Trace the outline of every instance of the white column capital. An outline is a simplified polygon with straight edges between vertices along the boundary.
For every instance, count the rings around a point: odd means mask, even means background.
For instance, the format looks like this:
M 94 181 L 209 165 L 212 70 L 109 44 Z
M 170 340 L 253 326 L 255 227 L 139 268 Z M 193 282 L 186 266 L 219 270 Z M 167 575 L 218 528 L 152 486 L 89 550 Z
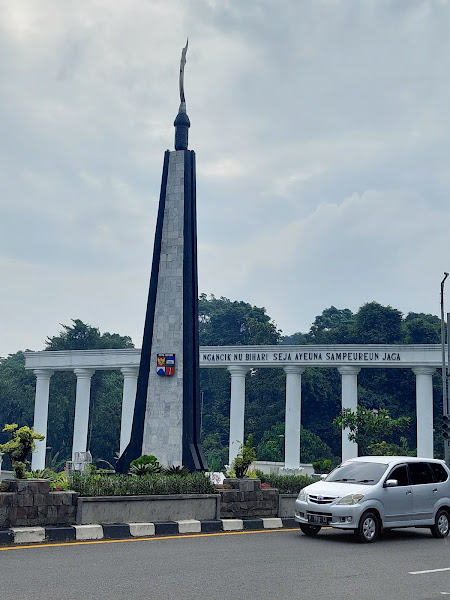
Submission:
M 284 370 L 286 374 L 297 374 L 301 375 L 306 369 L 306 367 L 297 365 L 288 365 L 283 367 Z
M 47 379 L 49 380 L 54 373 L 54 371 L 49 369 L 34 369 L 33 372 L 37 379 L 41 379 L 43 380 Z
M 73 371 L 78 379 L 90 379 L 95 372 L 95 369 L 85 368 L 74 368 Z
M 122 367 L 120 370 L 124 377 L 137 377 L 139 372 L 139 367 L 135 366 L 129 366 L 125 367 Z
M 227 369 L 232 377 L 245 377 L 245 376 L 249 369 L 250 368 L 246 366 L 236 365 L 232 365 L 227 367 Z
M 338 366 L 337 369 L 341 375 L 356 375 L 360 373 L 361 367 L 354 366 L 350 365 L 344 365 L 342 366 Z
M 432 366 L 428 366 L 425 365 L 421 366 L 412 367 L 412 370 L 415 375 L 425 375 L 432 376 L 436 370 L 436 368 Z

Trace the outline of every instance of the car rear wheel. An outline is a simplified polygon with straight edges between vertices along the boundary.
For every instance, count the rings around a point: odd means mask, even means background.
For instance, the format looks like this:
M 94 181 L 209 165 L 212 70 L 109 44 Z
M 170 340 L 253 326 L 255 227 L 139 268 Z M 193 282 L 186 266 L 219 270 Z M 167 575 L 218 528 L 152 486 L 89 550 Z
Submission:
M 360 519 L 359 526 L 354 532 L 357 540 L 363 543 L 371 543 L 375 541 L 378 537 L 380 532 L 380 525 L 378 517 L 372 512 L 368 511 L 369 512 L 364 513 Z
M 450 529 L 450 517 L 448 512 L 444 509 L 439 509 L 436 515 L 435 520 L 435 524 L 430 528 L 432 535 L 436 538 L 444 538 L 448 536 Z
M 305 524 L 300 524 L 300 528 L 302 532 L 306 535 L 311 537 L 317 535 L 319 532 L 322 526 Z

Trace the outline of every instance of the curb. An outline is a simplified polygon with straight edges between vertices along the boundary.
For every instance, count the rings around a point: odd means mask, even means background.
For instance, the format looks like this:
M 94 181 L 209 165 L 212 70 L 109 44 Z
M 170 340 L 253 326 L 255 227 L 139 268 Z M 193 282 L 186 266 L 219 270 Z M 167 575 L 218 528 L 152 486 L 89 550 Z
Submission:
M 188 520 L 148 523 L 131 523 L 97 524 L 65 526 L 23 527 L 16 527 L 0 530 L 0 546 L 38 544 L 46 542 L 62 542 L 110 539 L 123 539 L 137 537 L 144 537 L 202 533 L 212 533 L 249 530 L 292 528 L 298 528 L 298 525 L 293 518 L 259 518 L 257 519 L 227 519 L 202 521 L 198 520 Z

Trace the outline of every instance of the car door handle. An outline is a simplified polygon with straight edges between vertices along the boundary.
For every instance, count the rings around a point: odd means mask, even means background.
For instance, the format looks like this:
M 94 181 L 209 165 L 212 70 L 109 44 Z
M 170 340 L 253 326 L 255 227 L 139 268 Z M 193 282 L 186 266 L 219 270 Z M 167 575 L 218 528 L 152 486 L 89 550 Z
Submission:
M 437 489 L 433 489 L 433 493 L 437 493 L 439 491 Z
M 412 492 L 412 490 L 406 490 L 406 495 L 410 495 Z

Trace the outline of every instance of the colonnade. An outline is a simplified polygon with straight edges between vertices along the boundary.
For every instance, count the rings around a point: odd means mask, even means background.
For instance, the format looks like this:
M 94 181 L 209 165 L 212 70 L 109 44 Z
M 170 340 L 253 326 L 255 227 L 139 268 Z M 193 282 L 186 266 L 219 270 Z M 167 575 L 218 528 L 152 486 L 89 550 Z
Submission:
M 86 452 L 88 435 L 90 398 L 91 379 L 96 369 L 88 368 L 76 368 L 72 370 L 76 376 L 76 393 L 74 427 L 72 445 L 72 460 L 76 452 Z M 124 377 L 123 384 L 120 438 L 119 449 L 120 454 L 124 451 L 130 439 L 139 368 L 126 366 L 120 369 Z M 50 386 L 50 379 L 54 372 L 49 369 L 33 369 L 36 379 L 36 389 L 34 419 L 34 431 L 47 433 L 48 421 L 48 409 Z M 45 468 L 46 440 L 36 441 L 36 449 L 32 456 L 31 469 L 36 470 Z
M 93 355 L 89 355 L 89 366 L 80 366 L 87 362 L 81 351 L 70 351 L 70 360 L 56 352 L 26 353 L 26 368 L 32 369 L 36 377 L 36 391 L 34 425 L 35 430 L 41 433 L 47 433 L 50 380 L 55 370 L 72 370 L 76 376 L 76 396 L 72 454 L 87 451 L 91 378 L 96 370 L 120 368 L 124 378 L 119 453 L 123 452 L 130 439 L 138 374 L 139 351 L 131 350 L 127 361 L 123 360 L 124 350 L 117 356 L 111 351 L 99 351 L 97 361 Z M 283 369 L 286 377 L 285 432 L 285 468 L 294 470 L 299 468 L 300 450 L 302 375 L 308 365 L 292 364 L 276 364 Z M 433 391 L 432 376 L 437 367 L 432 364 L 409 365 L 416 376 L 417 455 L 424 457 L 433 457 Z M 254 364 L 204 364 L 200 362 L 201 367 L 227 368 L 230 375 L 230 418 L 229 441 L 229 465 L 233 461 L 244 441 L 245 409 L 245 389 L 246 375 Z M 361 365 L 333 364 L 341 376 L 341 407 L 356 411 L 358 403 L 357 380 Z M 45 465 L 46 440 L 37 443 L 32 458 L 32 469 L 42 469 Z M 348 430 L 342 432 L 342 460 L 358 456 L 357 444 L 348 440 Z M 233 359 L 230 353 L 215 355 L 228 357 L 228 362 Z M 272 364 L 263 366 L 276 366 Z
M 290 365 L 283 367 L 286 375 L 285 442 L 285 469 L 299 469 L 301 408 L 301 377 L 306 367 Z M 433 387 L 432 376 L 436 368 L 427 366 L 413 368 L 416 380 L 417 456 L 432 458 L 434 453 L 433 444 Z M 230 424 L 230 443 L 229 457 L 230 465 L 244 439 L 245 376 L 248 368 L 240 366 L 227 367 L 231 377 Z M 355 412 L 358 406 L 357 379 L 360 367 L 346 365 L 337 367 L 341 377 L 341 406 Z M 342 461 L 359 455 L 357 444 L 348 439 L 348 430 L 342 430 Z

